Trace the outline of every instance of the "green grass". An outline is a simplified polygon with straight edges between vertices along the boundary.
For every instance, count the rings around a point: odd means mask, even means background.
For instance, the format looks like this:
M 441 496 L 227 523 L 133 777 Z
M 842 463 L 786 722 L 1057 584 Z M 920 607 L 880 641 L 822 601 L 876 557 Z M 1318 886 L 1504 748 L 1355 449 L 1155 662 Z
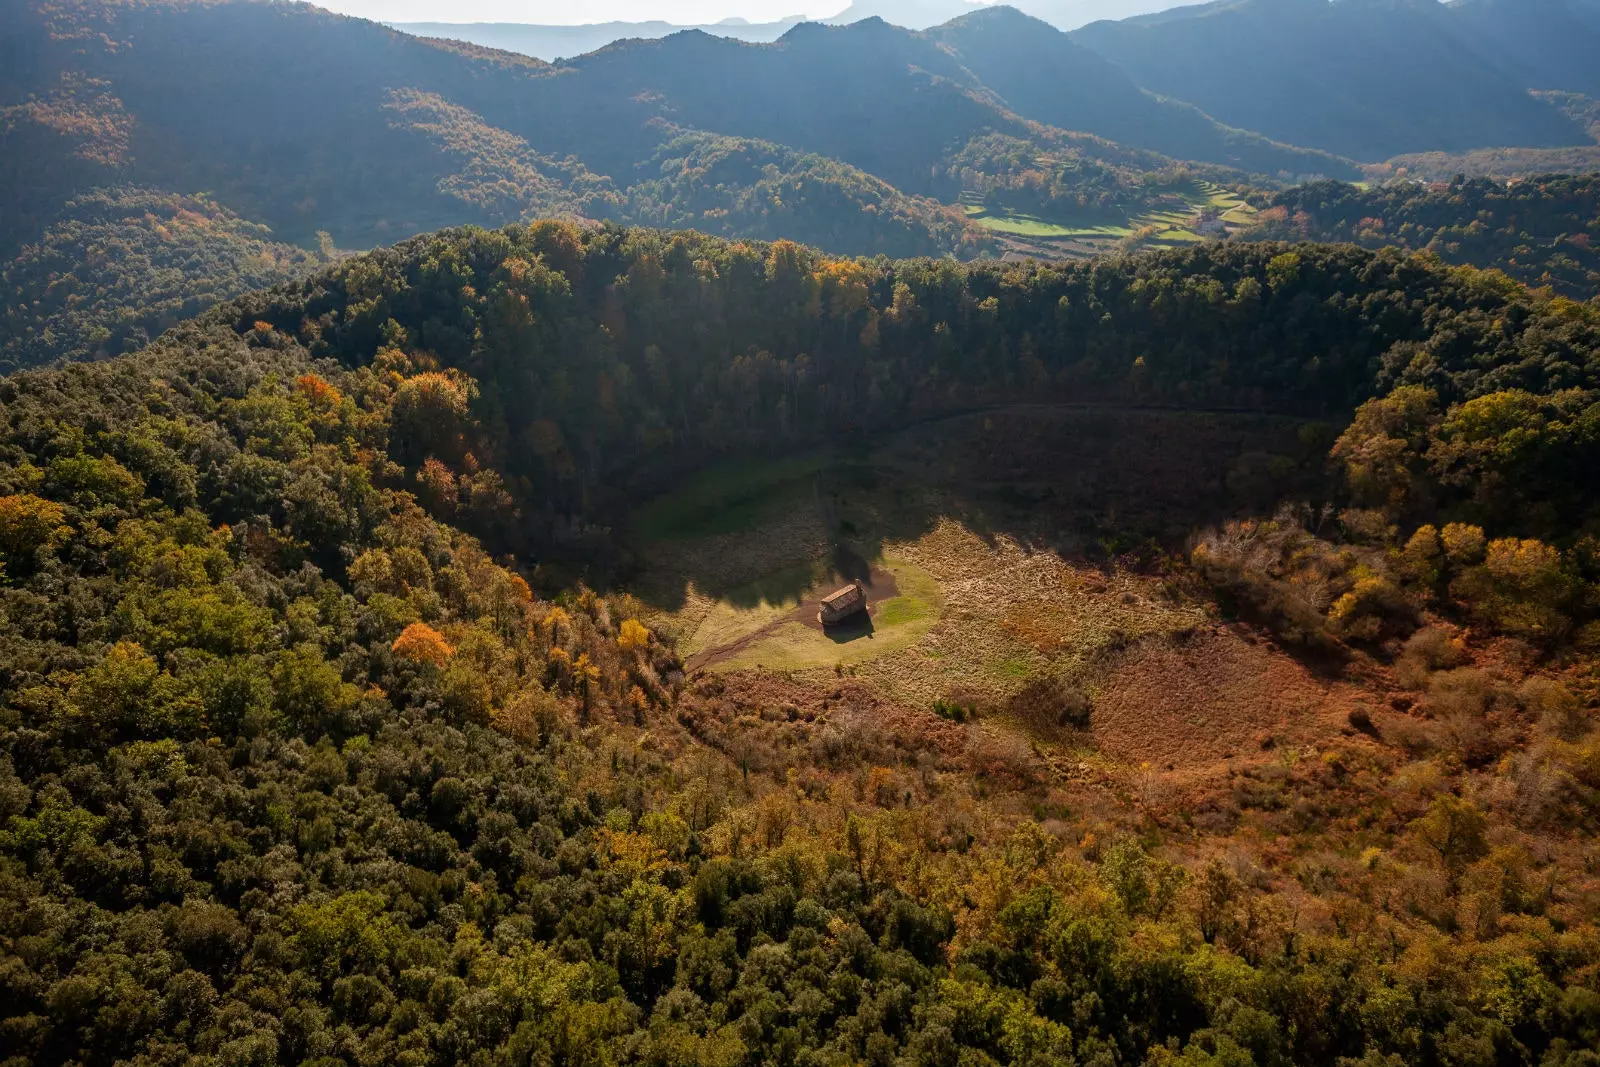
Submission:
M 644 504 L 633 515 L 633 531 L 647 541 L 690 540 L 737 532 L 755 527 L 801 496 L 812 492 L 817 474 L 832 463 L 829 457 L 821 452 L 779 460 L 735 460 L 711 466 L 668 493 Z
M 974 215 L 969 206 L 968 213 L 978 224 L 996 232 L 1022 236 L 1055 238 L 1062 237 L 1071 237 L 1078 233 L 1074 229 L 1029 215 L 1011 214 L 1000 216 L 988 215 L 979 209 L 980 215 Z
M 911 646 L 931 630 L 940 618 L 943 602 L 939 584 L 932 576 L 909 563 L 891 558 L 882 563 L 895 577 L 898 595 L 879 604 L 872 617 L 873 632 L 844 641 L 796 621 L 781 624 L 715 667 L 721 671 L 759 666 L 776 670 L 802 670 L 865 662 Z M 698 628 L 685 649 L 691 654 L 726 647 L 746 635 L 757 632 L 783 614 L 785 609 L 765 605 L 757 609 L 739 609 L 721 602 Z
M 1030 677 L 1034 672 L 1036 665 L 1033 659 L 1021 656 L 1014 656 L 996 662 L 989 666 L 989 673 L 1004 678 L 1018 679 Z
M 1170 195 L 1181 201 L 1181 205 L 1168 201 L 1120 222 L 1064 218 L 1049 219 L 1015 212 L 993 213 L 967 193 L 960 200 L 967 218 L 994 232 L 1021 237 L 1084 241 L 1114 241 L 1135 236 L 1153 226 L 1157 231 L 1146 237 L 1151 243 L 1171 245 L 1197 243 L 1204 240 L 1193 228 L 1196 215 L 1203 209 L 1214 209 L 1230 224 L 1247 224 L 1256 213 L 1238 194 L 1208 181 L 1200 181 Z

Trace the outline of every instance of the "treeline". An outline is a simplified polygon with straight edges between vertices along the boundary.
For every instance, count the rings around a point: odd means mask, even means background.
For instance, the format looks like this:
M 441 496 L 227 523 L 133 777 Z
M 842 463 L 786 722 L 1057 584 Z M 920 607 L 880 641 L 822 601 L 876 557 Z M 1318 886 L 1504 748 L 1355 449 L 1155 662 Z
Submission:
M 470 421 L 417 426 L 408 445 L 414 463 L 432 455 L 458 468 L 466 453 L 501 472 L 529 509 L 567 518 L 596 507 L 607 488 L 647 483 L 652 465 L 753 448 L 777 448 L 920 413 L 1013 399 L 1113 400 L 1256 409 L 1344 418 L 1359 404 L 1400 384 L 1426 384 L 1444 407 L 1503 388 L 1586 397 L 1600 385 L 1594 310 L 1531 293 L 1497 275 L 1453 268 L 1390 250 L 1373 253 L 1346 246 L 1220 244 L 1131 259 L 1062 265 L 832 259 L 796 245 L 731 243 L 698 235 L 545 224 L 440 234 L 353 260 L 300 286 L 252 296 L 209 319 L 248 333 L 258 321 L 343 364 L 453 367 L 476 381 Z
M 1485 178 L 1456 178 L 1447 183 L 1419 184 L 1399 181 L 1368 189 L 1337 182 L 1312 183 L 1275 194 L 1260 220 L 1258 235 L 1327 241 L 1351 241 L 1373 248 L 1389 245 L 1436 254 L 1448 262 L 1497 269 L 1532 287 L 1549 286 L 1564 294 L 1586 300 L 1600 293 L 1600 174 L 1576 176 L 1543 175 L 1508 183 Z

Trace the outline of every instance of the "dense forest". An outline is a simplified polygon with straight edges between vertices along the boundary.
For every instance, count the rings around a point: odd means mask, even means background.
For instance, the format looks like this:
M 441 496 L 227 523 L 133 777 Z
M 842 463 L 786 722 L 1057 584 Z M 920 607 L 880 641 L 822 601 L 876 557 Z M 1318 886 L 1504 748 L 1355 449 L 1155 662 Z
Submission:
M 1066 35 L 1006 8 L 974 12 L 933 30 L 799 24 L 765 45 L 694 34 L 620 43 L 555 65 L 280 3 L 0 0 L 0 571 L 0 1065 L 780 1067 L 1597 1067 L 1600 1029 L 1600 325 L 1597 178 L 1346 185 L 1359 159 L 1432 148 L 1575 152 L 1594 120 L 1595 0 L 1230 0 Z M 975 543 L 924 632 L 978 647 L 986 683 L 908 698 L 859 668 L 922 610 L 911 569 L 854 638 L 817 628 L 821 667 L 712 664 L 673 606 L 709 601 L 700 572 L 657 569 L 640 518 L 653 503 L 726 510 L 699 548 L 737 558 L 740 522 L 764 536 L 762 485 L 672 496 L 738 465 L 773 465 L 818 515 L 826 563 L 886 564 L 889 536 Z M 1249 181 L 1259 216 L 1245 237 L 1077 262 L 997 261 L 1018 246 L 976 220 L 1114 230 L 1143 214 L 1227 211 Z M 1160 696 L 1197 659 L 1208 687 L 1260 670 L 1267 727 L 1182 767 L 1155 755 L 1158 730 L 1200 748 L 1224 730 L 1198 704 L 1162 719 Z M 993 656 L 970 628 L 994 580 L 1022 589 L 994 615 L 1027 655 Z M 1082 538 L 1051 507 L 1095 493 L 1091 451 L 1111 455 L 1116 500 L 1088 500 Z M 904 646 L 917 675 L 957 677 L 945 643 Z M 1036 605 L 1066 590 L 1090 607 L 1057 634 Z M 1189 477 L 1229 509 L 1185 510 L 1162 483 Z M 1132 759 L 1093 730 L 1131 705 Z M 834 511 L 848 474 L 882 527 Z M 1202 457 L 1147 479 L 1152 456 Z M 783 616 L 759 583 L 749 613 Z M 990 497 L 958 492 L 966 463 Z
M 1308 850 L 1254 869 L 1227 860 L 1228 836 L 1123 798 L 1120 818 L 1028 807 L 1045 794 L 1017 759 L 980 773 L 879 730 L 742 700 L 714 676 L 691 679 L 626 591 L 598 593 L 555 577 L 609 542 L 610 508 L 672 466 L 1010 397 L 1241 406 L 1349 421 L 1329 456 L 1340 474 L 1344 535 L 1273 524 L 1218 532 L 1195 549 L 1194 573 L 1287 640 L 1373 645 L 1435 610 L 1515 640 L 1533 665 L 1586 655 L 1593 642 L 1596 412 L 1600 412 L 1600 314 L 1486 273 L 1350 246 L 1230 245 L 1071 266 L 834 259 L 796 245 L 546 223 L 430 235 L 221 306 L 131 356 L 0 381 L 0 608 L 7 622 L 0 673 L 0 1053 L 9 1063 L 424 1064 L 1389 1064 L 1591 1063 L 1600 1034 L 1600 937 L 1582 858 L 1600 778 L 1584 677 L 1535 676 L 1518 690 L 1444 671 L 1431 699 L 1458 708 L 1413 764 L 1382 748 L 1335 750 L 1238 785 L 1235 815 Z M 1412 660 L 1444 665 L 1461 650 L 1431 638 L 1405 645 Z M 1337 580 L 1345 593 L 1318 608 L 1294 597 Z
M 1375 255 L 1345 246 L 1204 245 L 1180 254 L 1066 265 L 824 260 L 799 246 L 730 244 L 694 235 L 539 225 L 489 234 L 434 237 L 372 254 L 308 284 L 249 297 L 233 326 L 262 321 L 345 363 L 371 359 L 392 317 L 431 358 L 471 375 L 483 394 L 477 402 L 490 437 L 466 448 L 518 485 L 530 506 L 592 508 L 597 493 L 663 452 L 702 457 L 762 444 L 778 445 L 942 407 L 1049 396 L 1337 415 L 1396 385 L 1426 385 L 1447 405 L 1508 388 L 1544 393 L 1600 388 L 1592 308 L 1532 296 L 1493 274 L 1450 271 L 1391 250 Z M 504 442 L 534 442 L 537 449 L 505 448 Z
M 0 338 L 0 368 L 30 367 L 65 358 L 99 358 L 138 348 L 168 328 L 225 299 L 308 273 L 326 257 L 272 240 L 265 227 L 247 222 L 205 197 L 181 197 L 128 187 L 90 193 L 67 203 L 60 219 L 35 243 L 0 269 L 0 294 L 4 307 Z
M 1401 182 L 1366 188 L 1335 182 L 1313 183 L 1276 193 L 1254 229 L 1257 235 L 1338 242 L 1347 241 L 1374 248 L 1389 245 L 1436 254 L 1448 262 L 1497 269 L 1532 287 L 1550 286 L 1566 295 L 1588 300 L 1600 292 L 1600 174 L 1583 176 L 1541 175 L 1509 184 L 1482 178 L 1429 185 Z

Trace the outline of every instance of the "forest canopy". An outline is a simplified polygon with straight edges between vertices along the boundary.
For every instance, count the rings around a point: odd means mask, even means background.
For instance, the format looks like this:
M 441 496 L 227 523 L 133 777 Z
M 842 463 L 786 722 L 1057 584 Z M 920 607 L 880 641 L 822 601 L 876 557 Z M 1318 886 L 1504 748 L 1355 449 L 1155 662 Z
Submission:
M 1337 641 L 1372 641 L 1428 595 L 1538 649 L 1571 648 L 1595 601 L 1591 550 L 1578 536 L 1593 515 L 1600 328 L 1594 308 L 1401 252 L 1309 245 L 1227 245 L 1074 266 L 835 259 L 797 245 L 546 223 L 431 235 L 223 305 L 131 356 L 0 381 L 0 607 L 8 621 L 0 668 L 0 1052 L 11 1062 L 786 1064 L 1588 1064 L 1600 1033 L 1600 940 L 1573 847 L 1593 826 L 1595 741 L 1558 682 L 1507 693 L 1440 682 L 1566 726 L 1526 754 L 1508 729 L 1475 734 L 1447 778 L 1419 779 L 1374 807 L 1387 758 L 1351 749 L 1241 786 L 1239 814 L 1359 852 L 1284 882 L 1217 857 L 1182 865 L 1162 845 L 1212 840 L 1183 822 L 1112 825 L 1029 808 L 1025 754 L 979 776 L 881 731 L 843 728 L 740 699 L 715 676 L 692 678 L 633 597 L 550 580 L 551 566 L 607 544 L 608 485 L 629 492 L 707 457 L 1007 398 L 1245 407 L 1350 421 L 1334 450 L 1349 504 L 1411 534 L 1392 573 L 1371 541 L 1336 547 L 1278 526 L 1212 538 L 1196 567 L 1241 598 L 1303 580 L 1244 568 L 1228 545 L 1281 546 L 1283 569 L 1344 557 L 1349 586 L 1322 622 Z M 1483 786 L 1525 758 L 1553 784 L 1530 796 Z
M 1585 300 L 1600 294 L 1600 174 L 1574 176 L 1546 174 L 1507 183 L 1486 178 L 1464 179 L 1432 184 L 1396 182 L 1368 189 L 1337 182 L 1312 183 L 1276 193 L 1255 228 L 1256 235 L 1330 241 L 1352 241 L 1371 248 L 1389 245 L 1436 254 L 1448 262 L 1500 270 L 1531 287 L 1549 286 L 1566 295 Z

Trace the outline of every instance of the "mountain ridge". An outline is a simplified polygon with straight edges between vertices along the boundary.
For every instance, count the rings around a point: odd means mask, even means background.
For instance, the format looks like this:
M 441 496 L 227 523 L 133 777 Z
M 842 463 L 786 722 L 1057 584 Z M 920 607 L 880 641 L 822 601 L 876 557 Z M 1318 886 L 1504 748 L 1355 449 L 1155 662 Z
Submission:
M 1122 67 L 1144 88 L 1194 104 L 1218 120 L 1291 143 L 1321 148 L 1351 158 L 1374 161 L 1409 152 L 1461 150 L 1492 146 L 1550 147 L 1582 142 L 1582 130 L 1526 94 L 1525 74 L 1486 56 L 1457 11 L 1429 0 L 1419 5 L 1332 3 L 1322 0 L 1229 0 L 1121 23 L 1099 22 L 1075 31 L 1072 38 Z

